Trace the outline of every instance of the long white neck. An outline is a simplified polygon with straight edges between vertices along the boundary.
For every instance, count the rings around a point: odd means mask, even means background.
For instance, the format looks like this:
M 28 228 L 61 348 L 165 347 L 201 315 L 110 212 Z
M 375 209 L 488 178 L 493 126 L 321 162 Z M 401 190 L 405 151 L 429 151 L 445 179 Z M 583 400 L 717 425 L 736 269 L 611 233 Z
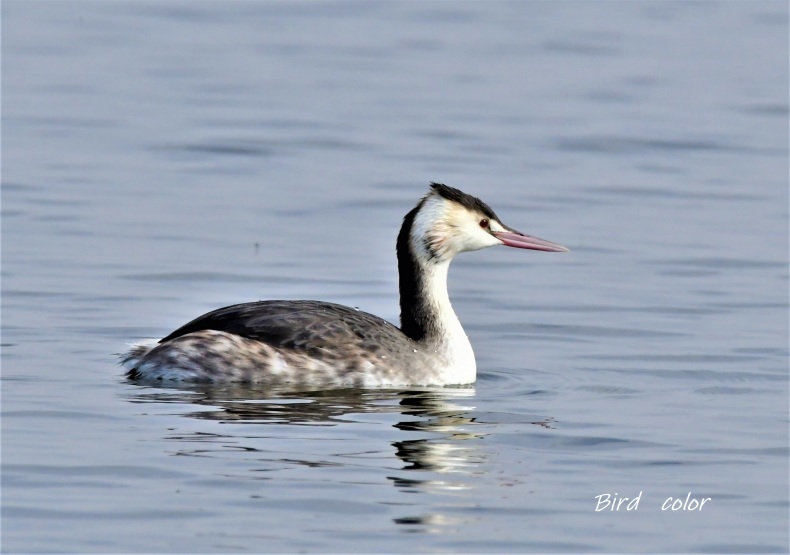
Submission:
M 421 342 L 426 350 L 431 349 L 445 361 L 448 383 L 470 383 L 475 381 L 476 363 L 472 346 L 450 302 L 447 286 L 447 278 L 450 261 L 431 265 L 424 269 L 424 273 L 422 301 L 425 305 L 423 311 L 431 320 L 431 333 L 425 336 Z
M 435 354 L 437 361 L 445 367 L 447 383 L 471 383 L 475 380 L 476 365 L 472 347 L 451 305 L 447 288 L 447 275 L 452 253 L 444 254 L 432 249 L 430 244 L 425 241 L 426 235 L 424 226 L 436 216 L 420 212 L 421 204 L 404 218 L 397 245 L 400 286 L 401 330 L 420 345 L 428 355 Z

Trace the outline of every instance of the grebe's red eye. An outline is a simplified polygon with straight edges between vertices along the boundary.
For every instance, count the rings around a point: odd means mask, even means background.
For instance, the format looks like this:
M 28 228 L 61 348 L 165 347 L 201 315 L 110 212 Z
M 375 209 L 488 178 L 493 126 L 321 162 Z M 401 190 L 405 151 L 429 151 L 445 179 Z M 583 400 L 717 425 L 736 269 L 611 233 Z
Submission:
M 489 228 L 489 221 L 486 217 L 479 222 L 480 227 L 485 229 Z

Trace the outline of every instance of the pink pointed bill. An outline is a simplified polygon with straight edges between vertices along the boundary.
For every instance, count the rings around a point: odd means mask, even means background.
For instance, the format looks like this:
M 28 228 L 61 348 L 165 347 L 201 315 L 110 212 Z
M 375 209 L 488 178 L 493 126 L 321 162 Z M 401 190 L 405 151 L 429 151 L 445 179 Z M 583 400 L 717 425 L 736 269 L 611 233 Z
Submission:
M 568 248 L 552 242 L 534 237 L 525 235 L 512 230 L 510 231 L 498 231 L 492 232 L 495 237 L 501 241 L 505 245 L 511 247 L 536 250 L 550 252 L 569 252 Z

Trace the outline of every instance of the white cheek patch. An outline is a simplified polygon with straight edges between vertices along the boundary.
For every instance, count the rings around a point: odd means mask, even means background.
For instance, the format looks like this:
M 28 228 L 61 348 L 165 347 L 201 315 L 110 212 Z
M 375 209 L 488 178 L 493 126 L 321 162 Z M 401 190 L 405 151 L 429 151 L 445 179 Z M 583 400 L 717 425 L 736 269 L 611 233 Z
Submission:
M 413 252 L 429 260 L 448 261 L 461 252 L 472 251 L 503 244 L 486 229 L 480 227 L 480 221 L 486 219 L 485 215 L 467 209 L 457 204 L 436 196 L 429 196 L 415 218 L 411 236 Z M 490 229 L 496 231 L 506 231 L 498 221 L 492 219 L 489 223 Z
M 411 241 L 414 252 L 420 254 L 428 259 L 444 259 L 449 249 L 448 239 L 451 235 L 451 229 L 448 223 L 448 211 L 444 202 L 439 198 L 432 196 L 427 198 L 424 204 L 415 217 L 411 235 Z
M 483 215 L 467 213 L 466 218 L 468 221 L 465 227 L 466 233 L 463 234 L 464 243 L 463 247 L 458 251 L 472 251 L 502 244 L 502 242 L 491 234 L 489 230 L 496 231 L 502 229 L 502 225 L 494 220 L 489 220 L 489 229 L 485 229 L 480 226 L 480 221 L 484 219 Z

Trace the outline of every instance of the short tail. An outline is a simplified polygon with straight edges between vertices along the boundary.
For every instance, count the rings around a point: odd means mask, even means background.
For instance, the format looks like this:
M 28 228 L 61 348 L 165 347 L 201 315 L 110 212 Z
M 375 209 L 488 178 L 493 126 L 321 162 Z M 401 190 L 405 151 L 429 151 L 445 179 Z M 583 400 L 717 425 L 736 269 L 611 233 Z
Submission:
M 152 350 L 159 342 L 154 339 L 147 339 L 136 343 L 130 344 L 129 349 L 120 356 L 120 365 L 127 370 L 127 377 L 134 379 L 137 375 L 137 367 L 146 354 Z

